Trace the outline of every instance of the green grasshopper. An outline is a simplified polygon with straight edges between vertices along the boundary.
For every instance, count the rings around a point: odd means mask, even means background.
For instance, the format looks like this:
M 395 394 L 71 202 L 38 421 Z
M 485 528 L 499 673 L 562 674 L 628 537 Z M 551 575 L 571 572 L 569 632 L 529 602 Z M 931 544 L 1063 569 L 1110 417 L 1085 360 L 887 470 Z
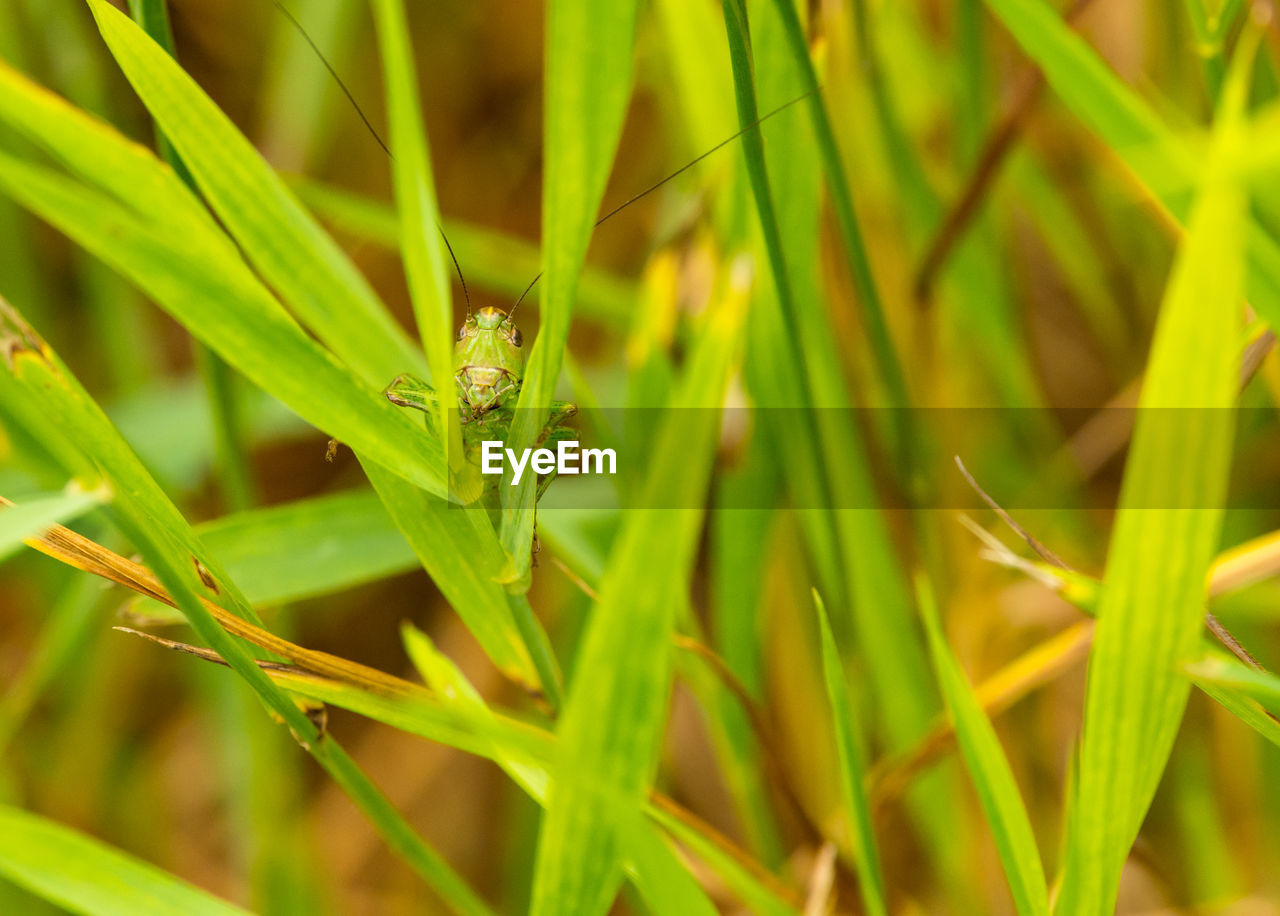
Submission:
M 466 458 L 473 465 L 480 467 L 481 442 L 500 441 L 505 445 L 521 387 L 524 369 L 523 336 L 508 313 L 496 307 L 485 307 L 472 314 L 468 304 L 468 316 L 458 332 L 454 352 L 454 374 Z M 424 411 L 429 429 L 434 429 L 434 413 L 439 397 L 433 387 L 412 374 L 401 374 L 383 392 L 392 404 Z M 575 438 L 577 432 L 561 423 L 576 414 L 576 405 L 565 401 L 553 401 L 548 421 L 539 435 L 538 444 Z M 501 507 L 499 487 L 501 477 L 485 476 L 479 503 L 493 512 Z M 540 499 L 554 477 L 554 472 L 541 477 L 535 499 Z

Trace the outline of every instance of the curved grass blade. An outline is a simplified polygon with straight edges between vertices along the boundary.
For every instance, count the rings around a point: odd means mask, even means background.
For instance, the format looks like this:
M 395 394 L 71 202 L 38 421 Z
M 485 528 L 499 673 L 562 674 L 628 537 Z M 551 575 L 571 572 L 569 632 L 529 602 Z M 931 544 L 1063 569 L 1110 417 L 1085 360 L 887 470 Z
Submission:
M 106 508 L 111 518 L 151 567 L 160 585 L 170 595 L 201 639 L 234 669 L 280 718 L 372 823 L 386 841 L 457 912 L 482 916 L 490 911 L 481 899 L 415 831 L 331 737 L 322 741 L 316 727 L 287 694 L 275 686 L 236 639 L 228 634 L 204 605 L 208 592 L 219 594 L 238 616 L 257 624 L 257 616 L 213 555 L 203 546 L 174 504 L 169 500 L 93 400 L 53 352 L 18 315 L 0 301 L 0 351 L 5 355 L 0 370 L 0 411 L 28 422 L 25 432 L 38 442 L 51 442 L 49 451 L 67 464 L 64 470 L 72 476 L 103 480 L 116 496 Z M 58 417 L 56 425 L 40 418 Z
M 503 674 L 531 691 L 557 698 L 558 692 L 554 679 L 544 683 L 518 630 L 504 589 L 486 570 L 476 552 L 478 529 L 470 513 L 414 488 L 381 467 L 367 464 L 365 470 L 393 520 L 447 600 Z M 482 523 L 488 529 L 487 518 Z
M 156 867 L 62 824 L 9 806 L 0 806 L 0 874 L 31 892 L 73 912 L 101 916 L 129 913 L 133 916 L 247 916 L 247 912 Z
M 175 148 L 215 212 L 258 271 L 326 345 L 368 383 L 379 388 L 399 372 L 422 370 L 422 358 L 354 265 L 308 213 L 249 142 L 171 57 L 131 20 L 103 0 L 86 0 L 112 53 L 162 131 Z
M 1050 912 L 1048 890 L 1033 830 L 1015 780 L 996 733 L 949 648 L 943 635 L 934 598 L 926 580 L 917 579 L 918 599 L 938 680 L 948 707 L 959 746 L 993 835 L 1018 912 L 1024 916 L 1047 916 Z
M 654 912 L 714 916 L 717 910 L 651 821 L 647 819 L 622 838 L 629 875 Z M 432 689 L 481 715 L 492 715 L 480 695 L 451 660 L 434 648 L 426 634 L 407 624 L 403 629 L 406 648 L 417 669 Z M 515 782 L 542 805 L 546 804 L 550 773 L 546 766 L 535 767 L 497 754 L 495 759 Z
M 1273 715 L 1280 714 L 1280 678 L 1271 673 L 1247 667 L 1238 661 L 1219 652 L 1210 650 L 1200 659 L 1183 667 L 1183 671 L 1197 686 L 1272 743 L 1280 747 L 1280 724 Z
M 442 495 L 446 492 L 442 450 L 435 440 L 356 377 L 302 331 L 241 260 L 233 245 L 220 233 L 191 193 L 151 154 L 0 64 L 0 118 L 52 153 L 97 190 L 47 168 L 0 154 L 0 189 L 49 222 L 130 279 L 245 376 L 280 399 L 303 418 L 422 487 Z M 120 174 L 129 178 L 129 186 L 120 185 Z

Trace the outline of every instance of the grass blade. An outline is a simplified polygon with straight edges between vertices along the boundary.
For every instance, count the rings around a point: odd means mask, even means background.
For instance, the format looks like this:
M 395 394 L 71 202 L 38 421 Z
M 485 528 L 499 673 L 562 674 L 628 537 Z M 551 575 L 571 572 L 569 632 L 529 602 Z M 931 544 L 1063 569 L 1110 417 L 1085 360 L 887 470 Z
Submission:
M 841 784 L 844 805 L 851 824 L 851 839 L 861 894 L 867 912 L 874 916 L 887 913 L 884 884 L 868 799 L 865 790 L 865 760 L 855 734 L 856 722 L 844 679 L 844 670 L 823 602 L 815 589 L 813 594 L 818 620 L 824 678 L 833 720 L 840 766 Z
M 801 77 L 804 90 L 813 93 L 807 101 L 836 218 L 866 324 L 871 346 L 891 406 L 902 408 L 909 406 L 910 400 L 903 372 L 890 336 L 882 305 L 853 205 L 852 193 L 840 154 L 804 32 L 793 0 L 774 0 L 773 4 L 783 25 L 785 39 Z
M 993 727 L 946 643 L 933 597 L 925 579 L 917 579 L 919 602 L 937 678 L 954 724 L 956 738 L 995 841 L 1018 912 L 1023 915 L 1048 916 L 1050 911 L 1047 886 L 1033 830 L 1011 769 Z
M 629 513 L 617 538 L 579 656 L 564 714 L 558 730 L 560 746 L 548 808 L 540 835 L 531 912 L 539 916 L 589 916 L 607 911 L 621 877 L 620 835 L 634 828 L 652 784 L 670 686 L 672 639 L 676 610 L 687 587 L 703 515 L 700 509 L 653 509 Z M 711 307 L 686 373 L 666 413 L 645 482 L 646 506 L 695 506 L 701 503 L 713 459 L 720 406 L 737 349 L 746 296 L 745 280 L 734 270 L 727 296 Z
M 558 693 L 554 678 L 544 685 L 517 628 L 503 587 L 487 574 L 475 553 L 477 527 L 468 512 L 410 486 L 383 468 L 370 464 L 364 468 L 395 523 L 443 594 L 501 671 L 508 677 L 535 693 L 544 692 L 554 700 Z M 492 531 L 485 519 L 482 524 Z
M 276 713 L 375 826 L 391 848 L 401 855 L 456 912 L 483 916 L 490 909 L 405 820 L 331 737 L 322 742 L 315 726 L 286 693 L 275 686 L 249 655 L 243 644 L 225 632 L 202 602 L 202 597 L 221 597 L 238 616 L 256 624 L 255 613 L 215 557 L 210 554 L 99 408 L 49 346 L 10 309 L 0 301 L 0 342 L 5 358 L 0 376 L 0 410 L 21 419 L 58 417 L 57 425 L 39 419 L 24 431 L 38 442 L 51 442 L 50 451 L 68 464 L 64 471 L 80 479 L 103 479 L 117 497 L 106 507 L 116 525 L 133 544 L 199 636 L 249 684 L 270 710 Z
M 1220 529 L 1231 456 L 1238 369 L 1247 209 L 1244 195 L 1230 177 L 1245 86 L 1242 68 L 1228 85 L 1200 190 L 1162 302 L 1121 493 L 1120 507 L 1109 551 L 1094 646 L 1090 657 L 1078 792 L 1071 813 L 1064 878 L 1057 913 L 1089 914 L 1110 910 L 1115 904 L 1121 869 L 1152 799 L 1177 733 L 1191 684 L 1177 670 L 1196 651 L 1201 639 L 1205 583 Z
M 550 0 L 547 6 L 542 246 L 543 260 L 541 325 L 529 358 L 509 441 L 517 451 L 532 445 L 545 422 L 559 376 L 571 322 L 578 283 L 594 223 L 619 139 L 630 89 L 637 0 L 619 0 L 603 4 L 582 0 Z M 504 514 L 501 538 L 504 549 L 513 559 L 522 577 L 528 571 L 533 528 L 533 483 L 528 477 L 514 488 L 504 474 L 503 501 Z
M 48 819 L 8 806 L 0 806 L 0 873 L 18 885 L 73 912 L 84 914 L 135 914 L 139 916 L 245 916 L 246 912 L 148 863 L 128 855 L 93 838 Z
M 1198 661 L 1184 666 L 1183 671 L 1203 691 L 1272 743 L 1280 747 L 1280 724 L 1273 716 L 1280 708 L 1280 679 L 1271 673 L 1249 668 L 1235 660 L 1220 653 L 1211 651 Z
M 393 162 L 392 167 L 397 204 L 400 217 L 400 244 L 416 320 L 433 379 L 441 389 L 453 375 L 452 362 L 453 319 L 450 291 L 450 278 L 441 241 L 440 224 L 429 151 L 417 88 L 417 79 L 408 32 L 408 25 L 402 0 L 375 0 L 373 7 L 378 34 L 386 86 Z M 450 403 L 441 398 L 439 415 L 440 429 L 446 429 Z
M 226 238 L 219 233 L 190 192 L 153 156 L 0 64 L 0 118 L 29 136 L 104 193 L 43 167 L 0 154 L 0 189 L 128 277 L 251 381 L 272 393 L 309 422 L 430 491 L 445 494 L 443 454 L 438 441 L 422 434 L 421 427 L 377 395 L 379 390 L 361 382 L 301 330 L 251 272 Z M 120 187 L 120 174 L 128 178 L 131 186 Z M 97 152 L 97 158 L 83 155 L 83 149 Z
M 281 179 L 179 65 L 130 20 L 104 0 L 86 0 L 112 53 L 164 134 L 174 146 L 215 212 L 264 278 L 329 347 L 369 384 L 381 387 L 399 372 L 422 369 L 422 358 L 348 258 L 298 202 Z

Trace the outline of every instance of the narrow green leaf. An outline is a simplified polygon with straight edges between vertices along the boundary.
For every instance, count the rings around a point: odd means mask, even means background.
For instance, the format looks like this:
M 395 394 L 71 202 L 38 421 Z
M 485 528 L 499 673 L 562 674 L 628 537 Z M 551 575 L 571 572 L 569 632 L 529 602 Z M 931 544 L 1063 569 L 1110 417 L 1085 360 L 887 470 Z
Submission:
M 951 651 L 943 634 L 932 592 L 926 580 L 918 578 L 917 593 L 936 674 L 954 726 L 957 740 L 995 842 L 1018 912 L 1023 915 L 1048 916 L 1050 910 L 1047 886 L 1032 826 L 1012 772 L 995 731 Z
M 818 622 L 824 678 L 833 720 L 840 766 L 841 788 L 845 810 L 851 824 L 851 843 L 863 901 L 869 914 L 887 914 L 884 885 L 869 803 L 865 788 L 865 758 L 855 732 L 857 724 L 845 684 L 843 667 L 823 601 L 815 589 L 813 593 Z
M 751 913 L 760 916 L 797 916 L 798 909 L 786 899 L 775 882 L 767 883 L 763 881 L 740 861 L 703 835 L 663 809 L 651 806 L 649 815 L 707 863 L 738 896 Z
M 1256 700 L 1273 713 L 1280 714 L 1280 678 L 1271 672 L 1251 668 L 1215 650 L 1211 650 L 1198 660 L 1183 666 L 1183 672 L 1198 685 L 1218 688 L 1223 691 Z M 1275 727 L 1264 733 L 1273 741 L 1280 725 L 1270 719 Z
M 280 178 L 180 66 L 127 17 L 104 0 L 86 0 L 112 53 L 166 137 L 171 141 L 216 213 L 261 275 L 330 348 L 370 385 L 380 387 L 401 371 L 420 371 L 423 361 L 356 267 L 299 203 Z
M 654 776 L 670 685 L 672 637 L 676 610 L 683 602 L 701 528 L 702 510 L 648 508 L 628 514 L 618 535 L 578 659 L 566 707 L 558 731 L 560 746 L 548 808 L 540 835 L 531 912 L 573 916 L 605 913 L 612 900 L 622 873 L 618 834 L 632 829 L 643 807 Z M 738 345 L 747 291 L 743 271 L 734 270 L 725 297 L 710 308 L 682 382 L 674 394 L 650 460 L 645 482 L 646 506 L 701 506 L 714 454 L 720 408 Z
M 492 528 L 485 519 L 482 527 L 475 524 L 470 512 L 408 485 L 383 468 L 370 464 L 365 470 L 394 522 L 442 593 L 503 674 L 533 691 L 546 690 L 555 693 L 555 685 L 544 686 L 514 621 L 505 590 L 487 572 L 476 552 L 478 533 L 486 528 L 492 541 Z
M 1114 908 L 1121 870 L 1153 797 L 1181 721 L 1191 684 L 1178 671 L 1200 645 L 1206 577 L 1218 538 L 1231 460 L 1238 368 L 1247 208 L 1244 195 L 1231 181 L 1245 83 L 1237 72 L 1227 89 L 1199 192 L 1162 303 L 1108 557 L 1097 630 L 1089 665 L 1078 794 L 1073 806 L 1059 914 L 1093 914 Z
M 517 452 L 533 444 L 547 418 L 570 329 L 579 278 L 596 215 L 618 143 L 630 89 L 637 0 L 615 0 L 606 4 L 583 0 L 551 0 L 547 5 L 542 235 L 543 259 L 541 326 L 530 355 L 509 440 Z M 534 484 L 529 476 L 513 488 L 504 474 L 503 503 L 504 512 L 501 541 L 522 577 L 528 570 L 533 529 Z
M 801 78 L 804 91 L 812 93 L 807 102 L 833 206 L 849 266 L 851 270 L 874 356 L 891 406 L 905 409 L 911 404 L 901 366 L 890 336 L 881 301 L 854 208 L 852 193 L 809 49 L 809 44 L 801 24 L 794 0 L 772 0 L 783 26 L 783 33 Z
M 769 432 L 794 466 L 786 477 L 800 504 L 812 506 L 875 506 L 879 502 L 866 445 L 847 415 L 848 403 L 842 384 L 831 383 L 843 376 L 835 334 L 821 310 L 817 290 L 809 285 L 812 265 L 802 252 L 817 253 L 817 201 L 807 219 L 773 184 L 774 175 L 786 168 L 788 183 L 794 176 L 815 175 L 820 166 L 817 151 L 799 143 L 794 129 L 765 149 L 761 132 L 750 131 L 741 138 L 773 282 L 773 300 L 763 297 L 752 307 L 747 373 L 757 405 L 801 409 L 764 412 L 777 418 Z M 886 522 L 879 510 L 838 508 L 830 513 L 800 513 L 799 518 L 817 564 L 819 585 L 831 601 L 838 622 L 850 621 L 869 669 L 873 707 L 892 748 L 903 748 L 920 737 L 938 706 L 912 610 L 908 586 Z M 751 124 L 758 115 L 754 77 L 756 66 L 745 6 L 740 0 L 724 0 L 740 125 Z M 912 798 L 919 824 L 932 834 L 931 850 L 944 858 L 952 849 L 945 787 L 934 781 Z M 785 145 L 793 156 L 780 162 L 769 156 Z M 789 193 L 804 189 L 798 180 L 787 185 Z
M 431 165 L 403 0 L 376 0 L 373 4 L 386 86 L 395 191 L 400 220 L 400 245 L 416 320 L 433 379 L 442 389 L 453 375 L 452 362 L 453 319 L 450 292 L 450 278 L 441 241 L 440 222 Z M 446 429 L 451 406 L 443 397 L 439 403 L 439 428 Z
M 654 913 L 700 914 L 704 916 L 714 916 L 717 910 L 662 836 L 653 820 L 645 819 L 622 839 L 630 875 Z M 403 628 L 406 647 L 416 667 L 433 690 L 481 713 L 489 713 L 482 698 L 454 663 L 436 649 L 425 634 L 410 625 Z M 531 766 L 500 755 L 495 758 L 513 779 L 542 805 L 546 804 L 549 785 L 548 768 Z
M 73 912 L 95 916 L 115 916 L 126 913 L 135 916 L 243 916 L 248 913 L 156 867 L 86 835 L 51 820 L 8 806 L 0 806 L 0 874 L 26 889 Z
M 109 192 L 104 194 L 44 167 L 0 154 L 0 188 L 129 278 L 250 380 L 277 396 L 303 418 L 422 487 L 442 495 L 446 492 L 441 444 L 377 394 L 378 389 L 361 382 L 301 330 L 242 261 L 231 242 L 218 232 L 191 193 L 155 158 L 107 127 L 70 107 L 0 63 L 0 117 L 57 156 L 86 181 Z M 113 167 L 132 179 L 133 188 L 120 186 Z M 79 154 L 85 148 L 99 152 L 98 158 Z
M 489 907 L 415 831 L 331 737 L 321 741 L 315 726 L 286 693 L 275 686 L 238 640 L 224 632 L 201 601 L 201 596 L 216 597 L 223 606 L 257 624 L 257 616 L 216 558 L 200 542 L 184 518 L 70 371 L 17 313 L 0 300 L 0 349 L 5 357 L 0 374 L 0 410 L 28 424 L 25 431 L 68 465 L 63 469 L 72 476 L 101 477 L 116 496 L 106 507 L 113 521 L 136 548 L 202 640 L 229 664 L 283 721 L 370 820 L 393 850 L 403 857 L 456 912 L 487 916 Z M 201 566 L 217 587 L 216 595 L 197 570 Z

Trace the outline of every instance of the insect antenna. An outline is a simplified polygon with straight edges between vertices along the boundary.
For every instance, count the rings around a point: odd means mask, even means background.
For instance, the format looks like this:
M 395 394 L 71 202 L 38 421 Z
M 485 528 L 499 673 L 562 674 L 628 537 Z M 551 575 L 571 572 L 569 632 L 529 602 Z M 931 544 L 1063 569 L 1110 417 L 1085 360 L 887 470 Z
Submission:
M 393 158 L 391 151 L 371 123 L 349 89 L 325 56 L 299 21 L 279 0 L 272 0 L 273 5 L 280 13 L 286 17 L 293 27 L 307 43 L 343 93 L 375 140 L 388 157 Z
M 466 305 L 466 311 L 468 318 L 471 316 L 471 307 L 467 285 L 458 260 L 442 226 L 437 224 L 438 229 L 454 264 L 459 279 L 464 293 L 464 297 Z
M 389 158 L 395 159 L 390 150 L 370 121 L 357 101 L 337 72 L 300 22 L 279 0 L 272 0 L 273 5 L 286 18 L 305 41 L 336 83 L 378 145 Z M 442 226 L 437 223 L 437 227 L 450 255 L 463 290 L 467 316 L 471 317 L 471 307 L 468 288 L 458 260 Z
M 766 113 L 747 125 L 646 189 L 638 193 L 612 209 L 594 222 L 593 227 L 597 227 L 626 208 L 658 189 L 706 158 L 779 113 L 820 91 L 821 87 L 814 87 Z M 511 310 L 509 317 L 513 316 L 516 310 L 527 295 L 542 276 L 541 271 L 525 289 Z

